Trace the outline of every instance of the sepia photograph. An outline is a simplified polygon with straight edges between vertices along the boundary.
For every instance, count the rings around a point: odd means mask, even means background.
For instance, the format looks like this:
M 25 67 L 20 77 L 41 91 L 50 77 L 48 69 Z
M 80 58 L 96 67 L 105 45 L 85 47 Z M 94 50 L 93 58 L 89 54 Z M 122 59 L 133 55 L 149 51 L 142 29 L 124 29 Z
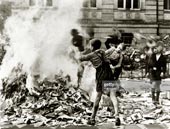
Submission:
M 0 129 L 170 129 L 170 0 L 0 0 Z

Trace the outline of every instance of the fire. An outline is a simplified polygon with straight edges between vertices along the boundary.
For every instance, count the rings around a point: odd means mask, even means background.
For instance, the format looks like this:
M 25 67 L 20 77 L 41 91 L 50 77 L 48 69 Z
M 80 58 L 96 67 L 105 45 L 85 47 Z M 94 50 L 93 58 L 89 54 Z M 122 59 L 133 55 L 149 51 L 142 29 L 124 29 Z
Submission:
M 81 14 L 80 12 L 82 1 L 64 0 L 60 0 L 58 3 L 58 9 L 54 9 L 44 10 L 41 7 L 37 6 L 35 8 L 31 8 L 27 10 L 23 10 L 18 12 L 19 13 L 13 14 L 8 18 L 5 24 L 5 28 L 4 32 L 9 36 L 10 40 L 10 45 L 7 49 L 7 52 L 3 60 L 2 65 L 0 69 L 0 79 L 7 77 L 9 77 L 14 67 L 17 67 L 18 64 L 22 64 L 24 66 L 22 68 L 23 72 L 26 72 L 29 78 L 27 77 L 28 89 L 33 86 L 34 76 L 40 75 L 40 78 L 47 78 L 45 77 L 53 78 L 61 69 L 65 74 L 69 74 L 71 77 L 73 82 L 76 82 L 77 64 L 72 63 L 71 59 L 67 55 L 67 51 L 71 44 L 70 41 L 71 40 L 70 31 L 72 28 L 76 28 L 80 29 L 81 28 L 78 22 L 77 22 Z

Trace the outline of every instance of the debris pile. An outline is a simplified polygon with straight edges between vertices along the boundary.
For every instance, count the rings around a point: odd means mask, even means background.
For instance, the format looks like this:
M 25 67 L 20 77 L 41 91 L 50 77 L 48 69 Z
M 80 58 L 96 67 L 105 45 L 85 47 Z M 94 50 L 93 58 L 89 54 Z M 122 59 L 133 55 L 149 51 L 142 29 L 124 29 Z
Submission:
M 123 98 L 121 100 L 120 107 L 121 116 L 124 123 L 125 124 L 153 124 L 157 123 L 159 124 L 166 123 L 170 123 L 169 114 L 170 116 L 170 109 L 168 105 L 170 104 L 170 100 L 164 99 L 161 97 L 160 101 L 160 105 L 156 105 L 156 107 L 152 102 L 150 93 L 146 93 L 142 92 L 144 93 L 135 93 L 133 94 L 131 93 L 127 95 Z
M 51 81 L 46 79 L 38 83 L 38 87 L 39 88 L 35 89 L 37 94 L 30 94 L 26 88 L 26 82 L 27 74 L 21 74 L 12 81 L 7 79 L 3 81 L 3 87 L 2 94 L 5 99 L 4 108 L 1 107 L 0 114 L 3 119 L 0 120 L 1 127 L 8 125 L 21 127 L 29 124 L 35 127 L 43 126 L 54 127 L 63 127 L 71 125 L 87 125 L 87 122 L 92 112 L 92 107 L 93 103 L 89 99 L 88 93 L 80 89 L 76 89 L 70 82 L 71 81 L 69 76 L 63 76 L 59 75 L 54 78 L 56 79 Z M 170 101 L 162 97 L 160 106 L 155 108 L 152 103 L 150 93 L 145 91 L 146 92 L 132 92 L 125 94 L 119 99 L 120 103 L 119 105 L 120 109 L 120 117 L 122 125 L 133 124 L 137 124 L 166 123 L 170 123 L 170 111 L 169 104 L 170 106 Z M 111 122 L 115 123 L 114 113 L 111 106 L 101 104 L 98 111 L 96 119 L 97 125 Z
M 89 98 L 88 93 L 80 89 L 77 90 L 75 87 L 70 84 L 69 85 L 70 77 L 68 76 L 64 77 L 60 76 L 56 76 L 54 81 L 50 81 L 45 79 L 42 81 L 37 84 L 39 84 L 38 89 L 34 89 L 37 91 L 37 94 L 30 95 L 25 85 L 26 85 L 26 80 L 27 76 L 24 74 L 25 75 L 21 75 L 11 82 L 7 79 L 3 81 L 3 88 L 2 93 L 6 100 L 7 101 L 11 103 L 1 112 L 4 112 L 3 117 L 4 117 L 3 122 L 7 122 L 9 124 L 15 125 L 28 124 L 32 124 L 36 126 L 40 126 L 44 125 L 49 126 L 53 126 L 73 124 L 86 124 L 88 117 L 90 117 L 91 113 L 92 103 Z

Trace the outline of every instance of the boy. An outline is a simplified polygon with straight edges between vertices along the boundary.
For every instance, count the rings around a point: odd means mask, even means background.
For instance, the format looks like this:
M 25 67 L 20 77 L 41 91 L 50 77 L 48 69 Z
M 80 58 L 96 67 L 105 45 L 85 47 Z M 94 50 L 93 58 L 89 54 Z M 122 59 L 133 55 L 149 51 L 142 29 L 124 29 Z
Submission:
M 95 41 L 94 39 L 92 43 L 91 41 L 92 51 L 92 52 L 86 55 L 82 55 L 80 58 L 80 61 L 90 61 L 93 65 L 96 70 L 96 88 L 97 94 L 95 102 L 93 107 L 93 111 L 90 122 L 89 120 L 88 123 L 89 124 L 94 125 L 95 123 L 95 118 L 99 105 L 100 100 L 103 93 L 103 85 L 104 81 L 114 81 L 114 79 L 112 71 L 110 67 L 110 63 L 108 59 L 106 58 L 105 51 L 101 49 L 100 50 L 101 45 L 101 41 L 96 39 Z M 116 92 L 114 88 L 110 89 L 110 95 L 111 99 L 114 104 L 114 105 L 118 105 L 117 103 L 118 103 L 116 96 Z M 120 120 L 117 116 L 116 121 L 116 125 L 120 125 Z M 116 106 L 115 109 L 116 115 L 118 112 L 118 107 Z
M 83 52 L 85 49 L 83 36 L 79 35 L 79 33 L 77 29 L 73 29 L 71 30 L 72 40 L 72 45 L 79 50 L 76 52 L 77 51 L 72 52 L 73 55 L 71 56 L 74 60 L 77 64 L 78 63 L 79 67 L 78 66 L 77 79 L 78 77 L 77 84 L 77 89 L 80 87 L 81 83 L 84 70 L 84 66 L 83 63 L 78 62 L 78 61 L 76 56 L 80 56 L 78 55 Z
M 152 91 L 151 89 L 152 96 L 152 100 L 154 105 L 160 104 L 159 103 L 160 87 L 162 77 L 161 76 L 162 71 L 165 78 L 166 68 L 166 57 L 162 54 L 163 48 L 163 43 L 160 41 L 158 41 L 153 53 L 151 56 L 149 61 L 148 62 L 148 67 L 150 74 L 150 78 L 152 85 Z

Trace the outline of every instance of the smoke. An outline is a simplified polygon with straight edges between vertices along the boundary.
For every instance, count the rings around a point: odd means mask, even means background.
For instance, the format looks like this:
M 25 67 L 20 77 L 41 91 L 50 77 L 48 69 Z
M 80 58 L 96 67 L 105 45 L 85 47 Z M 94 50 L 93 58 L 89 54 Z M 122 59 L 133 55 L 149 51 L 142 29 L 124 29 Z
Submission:
M 27 10 L 23 10 L 15 14 L 8 18 L 5 25 L 5 33 L 9 36 L 10 40 L 10 45 L 7 49 L 7 52 L 2 63 L 0 70 L 0 78 L 8 77 L 14 67 L 16 67 L 19 63 L 23 64 L 23 69 L 27 74 L 34 75 L 39 74 L 43 77 L 51 77 L 58 73 L 62 69 L 63 73 L 71 75 L 73 81 L 76 80 L 77 69 L 77 65 L 72 63 L 71 59 L 69 59 L 67 50 L 71 47 L 71 42 L 70 29 L 75 28 L 81 29 L 79 24 L 77 22 L 81 15 L 80 10 L 82 6 L 82 0 L 60 0 L 58 3 L 58 8 L 56 9 L 43 10 L 43 9 L 38 7 L 29 9 Z
M 96 84 L 95 79 L 96 81 L 95 77 L 96 79 L 95 74 L 96 70 L 95 69 L 92 65 L 91 66 L 90 63 L 87 64 L 86 65 L 83 76 L 82 81 L 82 87 L 81 85 L 82 89 L 83 89 L 89 93 L 90 99 L 93 103 L 95 100 L 96 94 L 95 90 L 96 92 Z

